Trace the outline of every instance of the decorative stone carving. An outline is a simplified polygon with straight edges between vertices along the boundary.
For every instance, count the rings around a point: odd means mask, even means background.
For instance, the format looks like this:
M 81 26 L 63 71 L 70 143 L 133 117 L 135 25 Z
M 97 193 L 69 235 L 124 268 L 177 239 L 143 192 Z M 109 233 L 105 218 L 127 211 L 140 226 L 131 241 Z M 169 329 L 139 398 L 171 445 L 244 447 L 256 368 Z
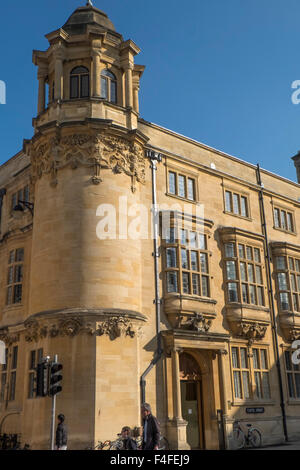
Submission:
M 190 330 L 195 331 L 198 333 L 204 333 L 208 332 L 211 326 L 212 322 L 212 320 L 207 318 L 202 314 L 195 312 L 193 316 L 189 316 L 187 320 L 183 323 L 183 316 L 179 316 L 176 328 Z
M 0 340 L 4 342 L 6 346 L 10 346 L 10 345 L 19 341 L 19 334 L 16 334 L 10 333 L 8 328 L 4 328 L 0 329 Z
M 131 187 L 133 193 L 136 189 L 136 182 L 145 184 L 145 164 L 144 151 L 142 145 L 136 142 L 131 142 L 124 138 L 108 135 L 103 132 L 91 134 L 74 134 L 67 136 L 60 136 L 58 131 L 55 136 L 47 139 L 43 138 L 30 144 L 28 150 L 31 156 L 32 174 L 34 182 L 44 174 L 49 174 L 51 179 L 50 184 L 55 187 L 58 184 L 57 175 L 58 170 L 70 166 L 73 170 L 80 166 L 92 167 L 94 173 L 90 180 L 94 184 L 99 184 L 102 180 L 100 174 L 102 169 L 111 169 L 115 174 L 124 173 L 131 177 L 132 182 Z
M 107 318 L 102 321 L 97 321 L 96 328 L 89 322 L 85 322 L 84 319 L 75 317 L 65 318 L 58 318 L 55 323 L 49 323 L 43 319 L 39 322 L 36 320 L 32 320 L 25 322 L 25 340 L 28 342 L 36 342 L 39 340 L 47 337 L 54 338 L 59 336 L 72 338 L 80 334 L 96 335 L 97 336 L 108 335 L 111 340 L 114 340 L 122 335 L 134 338 L 136 334 L 139 330 L 135 331 L 132 323 L 130 319 L 122 316 L 112 316 L 111 318 Z
M 264 338 L 267 329 L 267 325 L 256 322 L 251 322 L 241 321 L 238 326 L 237 335 L 247 339 L 250 346 L 255 340 L 260 340 Z
M 284 331 L 286 339 L 288 342 L 292 342 L 300 339 L 300 329 L 298 328 L 289 328 L 291 329 L 286 330 L 288 329 L 284 330 Z

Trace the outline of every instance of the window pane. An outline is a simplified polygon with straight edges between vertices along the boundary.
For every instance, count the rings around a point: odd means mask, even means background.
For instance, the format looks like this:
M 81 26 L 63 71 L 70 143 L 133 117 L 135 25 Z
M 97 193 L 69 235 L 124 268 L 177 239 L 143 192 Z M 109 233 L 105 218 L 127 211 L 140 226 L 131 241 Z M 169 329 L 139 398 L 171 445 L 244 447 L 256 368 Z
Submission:
M 259 362 L 258 351 L 257 349 L 253 349 L 252 354 L 253 352 L 253 365 L 254 369 L 259 369 Z
M 250 282 L 254 282 L 254 268 L 252 264 L 248 264 L 248 281 Z
M 241 198 L 241 215 L 245 217 L 248 217 L 247 200 L 247 198 L 243 196 Z
M 293 218 L 291 213 L 287 213 L 287 226 L 288 230 L 292 232 L 294 231 L 293 228 Z
M 77 76 L 71 76 L 70 79 L 70 97 L 71 99 L 78 98 L 79 96 L 79 77 Z
M 281 309 L 284 310 L 289 310 L 290 308 L 289 297 L 288 293 L 280 293 L 280 299 Z
M 252 248 L 251 247 L 247 247 L 246 249 L 247 253 L 247 258 L 248 260 L 252 260 L 253 258 L 252 252 Z
M 34 349 L 32 352 L 31 350 L 30 356 L 30 360 L 29 369 L 34 369 L 36 366 L 36 352 Z
M 24 200 L 25 202 L 29 202 L 29 186 L 27 185 L 24 189 Z
M 101 98 L 108 99 L 108 86 L 107 79 L 102 77 L 101 78 Z
M 276 209 L 275 207 L 274 212 L 274 216 L 275 228 L 280 228 L 280 220 L 279 209 Z
M 178 184 L 179 188 L 178 189 L 178 193 L 180 197 L 186 197 L 185 180 L 186 179 L 185 176 L 181 175 L 179 175 L 178 178 Z
M 246 284 L 242 284 L 242 298 L 244 303 L 249 303 L 248 293 L 247 286 Z
M 24 249 L 22 248 L 18 249 L 16 251 L 16 262 L 20 262 L 24 260 Z
M 241 368 L 246 369 L 248 368 L 248 365 L 247 352 L 246 348 L 242 348 L 240 349 L 241 361 Z
M 113 103 L 117 103 L 117 83 L 115 81 L 111 81 L 111 92 L 110 101 Z
M 256 297 L 256 291 L 255 286 L 251 285 L 249 287 L 250 302 L 251 304 L 255 304 L 255 305 L 257 304 Z
M 228 243 L 226 244 L 225 245 L 225 256 L 228 257 L 235 257 L 235 245 L 232 243 Z
M 255 393 L 257 398 L 262 398 L 262 390 L 260 376 L 260 372 L 256 372 L 254 373 L 255 383 Z
M 200 284 L 199 275 L 197 274 L 192 274 L 193 293 L 195 295 L 200 295 Z
M 287 376 L 289 392 L 289 397 L 291 398 L 295 398 L 295 394 L 293 382 L 293 375 L 292 373 L 288 373 Z
M 169 192 L 172 194 L 176 194 L 176 174 L 172 172 L 169 172 Z
M 279 290 L 287 290 L 287 277 L 285 273 L 279 273 L 277 274 L 278 280 Z
M 194 271 L 199 271 L 198 260 L 198 253 L 194 251 L 191 251 L 191 269 Z
M 13 289 L 12 287 L 8 287 L 7 292 L 7 305 L 8 305 L 12 304 L 12 289 Z
M 262 272 L 260 266 L 256 266 L 255 268 L 256 274 L 256 283 L 258 284 L 262 284 Z
M 284 269 L 286 268 L 285 261 L 285 257 L 284 257 L 281 256 L 276 258 L 276 265 L 277 269 Z
M 258 300 L 258 305 L 263 306 L 264 306 L 264 296 L 263 289 L 264 291 L 263 287 L 259 287 L 257 288 Z
M 241 279 L 242 281 L 246 281 L 247 280 L 246 269 L 246 263 L 242 262 L 240 262 L 240 269 Z
M 250 398 L 250 394 L 249 379 L 249 373 L 245 371 L 243 371 L 242 374 L 243 382 L 244 398 Z
M 15 395 L 16 377 L 16 372 L 12 372 L 10 375 L 10 390 L 9 399 L 10 401 L 14 401 L 15 399 Z
M 197 233 L 195 232 L 190 232 L 189 235 L 189 239 L 190 247 L 193 248 L 197 248 Z
M 1 374 L 1 384 L 0 397 L 0 401 L 3 402 L 5 397 L 5 393 L 6 379 L 6 373 L 2 373 L 4 374 Z
M 29 375 L 28 393 L 28 398 L 34 398 L 34 387 L 35 383 L 34 379 L 35 377 L 35 373 L 31 372 Z
M 295 379 L 296 393 L 296 397 L 299 398 L 300 398 L 300 374 L 298 373 L 296 374 L 295 375 Z
M 300 272 L 300 261 L 299 260 L 295 260 L 295 267 L 297 272 Z
M 183 229 L 181 231 L 181 243 L 182 245 L 186 245 L 187 243 L 187 230 Z
M 260 250 L 258 248 L 254 248 L 254 257 L 255 261 L 259 263 L 261 260 L 260 254 Z
M 81 78 L 81 96 L 82 98 L 89 97 L 89 75 L 82 75 Z
M 225 194 L 225 210 L 229 212 L 232 212 L 231 194 L 229 191 L 228 191 L 226 191 Z
M 171 243 L 175 243 L 175 231 L 174 227 L 170 227 L 167 231 L 166 236 L 166 243 L 171 244 Z
M 299 292 L 300 290 L 300 277 L 298 274 L 297 276 L 297 286 Z
M 9 256 L 9 260 L 8 264 L 12 264 L 14 262 L 15 258 L 15 251 L 13 250 L 14 251 L 10 251 Z
M 202 296 L 207 297 L 209 297 L 209 293 L 208 278 L 207 276 L 202 276 Z
M 206 248 L 206 236 L 203 234 L 198 234 L 198 239 L 199 249 L 205 250 Z
M 10 266 L 8 270 L 8 274 L 7 283 L 9 285 L 13 283 L 14 281 L 14 275 L 13 277 L 14 271 L 14 267 L 12 266 Z
M 292 370 L 291 356 L 289 351 L 285 351 L 285 359 L 286 369 L 288 370 Z
M 23 278 L 23 267 L 22 265 L 18 265 L 16 266 L 15 267 L 15 282 L 22 282 Z
M 168 268 L 177 267 L 177 259 L 176 248 L 167 248 L 167 266 Z
M 22 285 L 20 284 L 14 286 L 14 303 L 20 303 L 22 299 Z
M 294 262 L 293 258 L 289 258 L 288 260 L 289 264 L 289 268 L 293 271 L 294 271 Z
M 188 199 L 193 200 L 195 200 L 195 183 L 193 179 L 189 178 L 188 179 Z
M 269 373 L 267 372 L 263 372 L 262 375 L 262 387 L 263 397 L 266 398 L 270 398 L 270 394 L 269 377 Z
M 235 261 L 226 261 L 226 269 L 227 279 L 230 280 L 235 280 L 237 279 L 236 274 L 236 270 Z
M 177 284 L 177 273 L 175 272 L 167 272 L 167 290 L 169 293 L 178 291 Z
M 235 398 L 242 398 L 241 384 L 241 380 L 240 373 L 239 371 L 235 371 L 233 372 L 234 380 L 234 386 Z
M 281 210 L 280 213 L 281 217 L 280 221 L 281 219 L 281 227 L 282 229 L 286 229 L 287 228 L 286 219 L 286 215 L 285 211 Z
M 188 269 L 188 263 L 187 250 L 183 248 L 181 248 L 181 264 L 183 269 Z
M 208 273 L 208 265 L 207 254 L 201 253 L 200 254 L 201 270 L 201 272 L 206 273 Z
M 190 292 L 189 278 L 189 274 L 187 273 L 182 273 L 182 277 L 183 291 L 184 293 L 189 294 Z
M 239 244 L 238 246 L 239 252 L 239 257 L 243 259 L 245 259 L 245 249 L 244 245 Z
M 261 369 L 268 369 L 267 362 L 267 351 L 263 349 L 264 350 L 260 350 L 261 358 Z
M 18 351 L 18 346 L 16 346 L 13 348 L 12 359 L 12 363 L 11 367 L 12 369 L 16 369 L 17 367 Z
M 237 284 L 235 283 L 229 283 L 228 286 L 228 293 L 229 301 L 232 302 L 237 302 L 238 300 L 237 288 Z
M 233 210 L 234 214 L 235 214 L 239 215 L 240 213 L 239 202 L 239 196 L 237 194 L 233 194 Z
M 238 348 L 234 347 L 232 347 L 232 362 L 233 368 L 239 368 L 239 363 L 238 352 Z
M 298 311 L 298 298 L 297 294 L 293 294 L 292 296 L 293 302 L 293 307 L 295 311 Z

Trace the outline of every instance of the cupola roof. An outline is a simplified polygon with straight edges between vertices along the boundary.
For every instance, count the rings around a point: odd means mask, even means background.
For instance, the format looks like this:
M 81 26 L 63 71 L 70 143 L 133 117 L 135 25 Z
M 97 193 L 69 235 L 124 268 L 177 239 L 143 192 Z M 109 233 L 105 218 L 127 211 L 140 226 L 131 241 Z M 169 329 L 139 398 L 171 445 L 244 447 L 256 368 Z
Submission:
M 70 35 L 85 34 L 88 24 L 94 27 L 100 31 L 109 30 L 115 32 L 115 28 L 113 24 L 108 17 L 106 13 L 93 6 L 90 2 L 86 6 L 77 8 L 72 14 L 62 28 L 65 31 Z

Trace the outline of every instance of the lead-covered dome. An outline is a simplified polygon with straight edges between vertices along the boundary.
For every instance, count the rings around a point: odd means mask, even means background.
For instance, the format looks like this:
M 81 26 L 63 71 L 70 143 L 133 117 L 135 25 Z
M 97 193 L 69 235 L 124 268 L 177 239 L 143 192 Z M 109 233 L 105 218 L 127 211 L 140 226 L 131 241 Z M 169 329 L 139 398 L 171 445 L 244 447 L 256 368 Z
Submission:
M 88 4 L 87 6 L 77 8 L 72 14 L 62 28 L 64 30 L 70 35 L 84 34 L 88 25 L 93 26 L 97 28 L 101 31 L 105 30 L 109 30 L 115 32 L 115 28 L 113 24 L 108 17 L 106 13 Z

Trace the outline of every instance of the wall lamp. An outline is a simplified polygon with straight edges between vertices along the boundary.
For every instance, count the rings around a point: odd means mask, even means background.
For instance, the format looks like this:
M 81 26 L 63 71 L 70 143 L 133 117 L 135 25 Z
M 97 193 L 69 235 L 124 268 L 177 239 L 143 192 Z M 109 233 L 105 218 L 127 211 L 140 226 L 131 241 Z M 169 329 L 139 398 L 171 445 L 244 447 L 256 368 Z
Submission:
M 24 212 L 24 211 L 27 207 L 31 213 L 31 214 L 33 218 L 34 208 L 34 204 L 26 201 L 18 200 L 18 204 L 15 206 L 13 210 L 16 212 Z

